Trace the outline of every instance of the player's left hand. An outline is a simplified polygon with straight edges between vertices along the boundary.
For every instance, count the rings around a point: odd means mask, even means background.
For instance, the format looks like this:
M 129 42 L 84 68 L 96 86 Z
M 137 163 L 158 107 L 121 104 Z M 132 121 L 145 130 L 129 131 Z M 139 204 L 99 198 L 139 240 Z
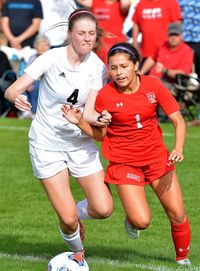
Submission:
M 178 162 L 182 162 L 184 158 L 182 151 L 180 151 L 175 149 L 170 153 L 169 160 L 173 163 Z

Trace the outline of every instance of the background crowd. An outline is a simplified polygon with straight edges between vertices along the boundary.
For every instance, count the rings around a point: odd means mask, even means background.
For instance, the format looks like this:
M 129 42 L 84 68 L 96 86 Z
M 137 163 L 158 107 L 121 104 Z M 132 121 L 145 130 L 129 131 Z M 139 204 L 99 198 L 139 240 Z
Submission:
M 200 77 L 200 3 L 193 0 L 189 1 L 183 0 L 78 0 L 25 0 L 0 0 L 0 7 L 1 11 L 0 46 L 0 116 L 13 116 L 21 118 L 34 118 L 37 105 L 37 93 L 39 89 L 39 81 L 33 86 L 27 89 L 27 96 L 29 100 L 33 105 L 33 111 L 29 114 L 22 114 L 18 112 L 13 112 L 12 106 L 4 100 L 3 94 L 7 85 L 23 74 L 24 69 L 30 63 L 39 55 L 51 48 L 59 47 L 65 45 L 67 41 L 66 39 L 67 19 L 72 11 L 79 7 L 87 8 L 93 12 L 99 23 L 100 28 L 104 30 L 106 34 L 102 39 L 102 46 L 96 47 L 95 52 L 107 66 L 107 52 L 116 42 L 128 42 L 134 45 L 139 51 L 142 57 L 140 69 L 140 74 L 150 74 L 159 77 L 165 84 L 175 97 L 180 101 L 183 108 L 183 113 L 187 112 L 188 105 L 194 105 L 198 108 L 200 92 L 198 82 L 199 80 L 195 81 L 196 87 L 192 93 L 179 93 L 180 89 L 176 88 L 177 75 L 183 75 L 183 81 L 179 82 L 184 87 L 188 86 L 187 80 L 191 83 L 189 75 L 193 75 L 193 80 Z M 199 124 L 195 120 L 194 124 Z M 108 81 L 110 79 L 107 73 Z M 193 118 L 195 117 L 189 114 Z

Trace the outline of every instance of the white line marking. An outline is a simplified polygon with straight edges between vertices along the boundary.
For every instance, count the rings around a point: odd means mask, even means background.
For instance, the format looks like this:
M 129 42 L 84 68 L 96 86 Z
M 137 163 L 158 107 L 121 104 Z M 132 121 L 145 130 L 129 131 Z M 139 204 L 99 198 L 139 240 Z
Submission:
M 12 130 L 12 131 L 14 130 L 25 131 L 29 130 L 30 127 L 16 126 L 10 126 L 0 125 L 0 129 L 3 130 Z M 163 132 L 163 136 L 166 137 L 175 137 L 175 134 L 173 133 L 169 133 Z M 187 137 L 192 138 L 198 138 L 199 140 L 199 135 L 190 135 L 188 132 Z
M 123 268 L 137 268 L 137 270 L 141 270 L 162 271 L 177 271 L 178 267 L 172 268 L 164 266 L 159 266 L 148 264 L 141 264 L 133 263 L 125 261 L 114 260 L 103 258 L 100 259 L 95 257 L 88 257 L 87 259 L 88 263 L 94 263 L 99 265 L 104 264 L 105 264 L 112 267 Z M 0 253 L 0 258 L 10 259 L 17 260 L 21 260 L 31 262 L 47 262 L 51 260 L 47 257 L 43 257 L 31 255 L 20 255 L 16 254 Z M 187 268 L 181 267 L 182 271 L 186 270 L 191 271 L 200 271 L 200 266 L 195 266 Z
M 0 129 L 3 130 L 10 130 L 14 131 L 12 130 L 17 131 L 25 131 L 29 130 L 29 127 L 25 127 L 11 126 L 0 125 Z

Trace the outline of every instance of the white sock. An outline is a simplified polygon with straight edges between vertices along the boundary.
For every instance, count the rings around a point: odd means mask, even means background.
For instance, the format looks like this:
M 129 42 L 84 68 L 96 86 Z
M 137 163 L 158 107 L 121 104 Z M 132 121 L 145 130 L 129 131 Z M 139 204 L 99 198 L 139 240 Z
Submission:
M 87 207 L 88 209 L 88 203 L 87 199 L 85 199 L 81 201 L 76 204 L 78 211 L 78 216 L 80 220 L 86 220 L 93 219 L 88 213 Z
M 60 227 L 59 228 L 61 235 L 65 243 L 69 248 L 71 251 L 76 252 L 81 251 L 83 249 L 83 245 L 81 240 L 80 237 L 79 229 L 79 225 L 78 223 L 78 227 L 75 233 L 71 234 L 68 235 L 68 234 L 63 233 Z

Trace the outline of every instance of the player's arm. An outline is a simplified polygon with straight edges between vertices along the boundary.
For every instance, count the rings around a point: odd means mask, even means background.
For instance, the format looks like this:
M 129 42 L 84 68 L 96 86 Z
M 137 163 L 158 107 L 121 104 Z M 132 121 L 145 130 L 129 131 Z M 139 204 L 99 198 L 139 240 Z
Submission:
M 76 125 L 84 132 L 89 136 L 93 138 L 98 141 L 102 141 L 106 133 L 107 129 L 108 128 L 103 128 L 91 126 L 87 121 L 83 119 L 83 115 L 81 109 L 79 108 L 75 108 L 71 105 L 63 105 L 61 108 L 61 109 L 63 113 L 63 117 L 71 123 Z
M 23 91 L 24 93 L 28 87 L 33 84 L 34 80 L 35 79 L 33 79 L 25 73 L 21 76 L 21 77 L 16 80 L 11 86 L 7 88 L 5 93 L 4 95 L 5 99 L 6 99 L 12 103 L 14 103 L 16 108 L 22 111 L 27 111 L 31 110 L 31 104 L 27 101 L 27 97 L 24 95 L 22 95 Z
M 89 123 L 92 125 L 94 125 L 100 127 L 106 127 L 111 121 L 111 115 L 105 110 L 100 114 L 94 110 L 95 104 L 96 99 L 98 92 L 97 90 L 91 90 L 89 94 L 86 102 L 85 107 L 83 114 L 83 118 Z
M 168 116 L 172 122 L 175 128 L 175 144 L 174 148 L 171 153 L 169 157 L 169 161 L 170 160 L 173 162 L 180 162 L 184 159 L 183 152 L 184 145 L 186 134 L 186 125 L 185 121 L 180 112 L 181 111 L 176 111 Z

